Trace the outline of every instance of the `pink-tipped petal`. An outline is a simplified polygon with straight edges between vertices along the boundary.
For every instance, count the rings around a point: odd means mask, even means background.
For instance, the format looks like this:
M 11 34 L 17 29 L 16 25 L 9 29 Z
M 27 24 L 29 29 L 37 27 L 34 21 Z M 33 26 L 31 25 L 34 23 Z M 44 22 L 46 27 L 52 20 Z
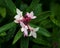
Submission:
M 27 15 L 29 15 L 28 11 L 26 14 Z
M 33 11 L 29 13 L 27 11 L 27 14 L 26 14 L 29 18 L 34 19 L 37 17 L 35 16 L 34 15 Z
M 21 28 L 22 27 L 28 29 L 28 28 L 24 23 L 20 21 Z
M 20 22 L 21 28 L 22 26 L 21 31 L 24 32 L 24 36 L 28 36 L 28 27 L 22 22 Z
M 32 10 L 30 14 L 32 16 L 34 16 L 34 14 Z
M 32 37 L 37 38 L 37 33 L 36 33 L 39 29 L 39 27 L 35 28 L 34 28 L 30 26 L 29 25 L 30 32 L 29 36 L 34 36 Z
M 32 18 L 31 16 L 31 19 L 35 19 L 36 17 L 37 16 L 33 16 Z
M 24 29 L 25 25 L 24 23 L 20 21 L 21 28 L 22 26 Z
M 28 36 L 28 32 L 26 28 L 24 30 L 24 36 Z

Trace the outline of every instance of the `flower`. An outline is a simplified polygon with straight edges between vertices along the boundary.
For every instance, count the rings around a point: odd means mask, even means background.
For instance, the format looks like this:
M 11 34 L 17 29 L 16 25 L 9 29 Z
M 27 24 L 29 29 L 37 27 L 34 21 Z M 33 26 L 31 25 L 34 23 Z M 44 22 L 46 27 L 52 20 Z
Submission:
M 26 14 L 29 18 L 34 19 L 37 17 L 35 16 L 34 15 L 33 11 L 29 13 L 27 11 L 27 14 Z
M 15 15 L 15 17 L 13 18 L 15 18 L 14 22 L 17 23 L 19 23 L 21 27 L 21 30 L 24 34 L 24 36 L 33 36 L 35 39 L 37 37 L 36 30 L 37 32 L 39 28 L 34 28 L 30 26 L 29 27 L 29 23 L 31 19 L 35 19 L 37 17 L 35 16 L 34 15 L 33 11 L 29 13 L 27 12 L 25 16 L 22 15 L 22 11 L 21 11 L 18 9 L 16 9 L 17 15 Z M 27 33 L 30 31 L 30 34 Z
M 28 27 L 23 23 L 24 18 L 22 14 L 22 13 L 23 12 L 18 9 L 16 9 L 17 15 L 13 18 L 15 18 L 14 22 L 16 23 L 20 23 L 21 29 L 21 30 L 24 34 L 24 36 L 28 36 L 28 30 L 27 32 Z
M 17 15 L 13 18 L 15 18 L 14 22 L 16 23 L 20 23 L 20 20 L 24 19 L 23 18 L 22 13 L 23 12 L 18 9 L 16 9 Z
M 29 36 L 34 36 L 32 37 L 37 38 L 37 34 L 36 33 L 39 29 L 39 27 L 35 28 L 29 26 L 30 30 L 30 32 Z
M 28 27 L 22 22 L 20 22 L 21 28 L 22 26 L 21 31 L 24 32 L 24 36 L 28 36 Z

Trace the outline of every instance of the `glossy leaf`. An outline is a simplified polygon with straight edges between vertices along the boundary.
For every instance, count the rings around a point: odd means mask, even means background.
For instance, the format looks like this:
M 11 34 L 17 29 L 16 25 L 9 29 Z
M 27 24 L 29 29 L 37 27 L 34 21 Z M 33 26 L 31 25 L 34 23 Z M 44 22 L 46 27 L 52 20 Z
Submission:
M 5 41 L 8 41 L 13 38 L 16 30 L 17 25 L 14 26 L 8 30 L 6 36 L 4 37 Z
M 59 14 L 60 10 L 60 5 L 58 4 L 53 3 L 51 6 L 51 13 L 50 18 L 54 24 L 55 24 L 60 27 L 60 12 Z
M 10 12 L 11 10 L 12 14 L 15 14 L 16 12 L 16 7 L 14 3 L 13 4 L 12 0 L 4 0 L 6 6 L 9 10 Z
M 34 10 L 35 6 L 36 7 L 40 0 L 32 0 L 31 4 L 30 5 L 26 10 L 26 11 L 30 11 Z M 32 6 L 32 4 L 33 4 L 33 5 Z
M 48 18 L 51 14 L 50 11 L 46 11 L 48 12 L 41 12 L 38 16 L 37 14 L 37 18 L 31 21 L 32 23 L 37 24 L 38 23 L 39 25 L 40 21 L 44 21 L 43 20 Z
M 4 32 L 9 29 L 16 25 L 14 22 L 10 22 L 12 23 L 9 23 L 1 27 L 0 28 L 0 33 Z
M 42 4 L 36 4 L 38 5 L 34 8 L 33 12 L 34 10 L 34 15 L 37 16 L 39 16 L 42 12 Z
M 51 34 L 45 29 L 41 27 L 39 27 L 39 31 L 36 33 L 38 33 L 47 37 L 51 37 Z
M 39 27 L 40 26 L 44 28 L 48 28 L 46 29 L 53 27 L 53 22 L 52 24 L 51 20 L 47 19 L 45 19 L 39 23 Z
M 21 38 L 21 42 L 19 43 L 21 43 L 20 48 L 28 48 L 29 44 L 29 38 L 23 37 L 25 38 Z
M 20 10 L 23 10 L 21 11 L 26 12 L 26 8 L 29 6 L 27 4 L 23 4 L 23 2 L 20 6 Z
M 15 36 L 12 44 L 15 44 L 22 36 L 22 32 L 19 30 Z
M 49 46 L 50 44 L 49 45 L 48 41 L 46 41 L 40 38 L 35 38 L 37 39 L 33 39 L 32 41 L 38 44 L 47 45 Z

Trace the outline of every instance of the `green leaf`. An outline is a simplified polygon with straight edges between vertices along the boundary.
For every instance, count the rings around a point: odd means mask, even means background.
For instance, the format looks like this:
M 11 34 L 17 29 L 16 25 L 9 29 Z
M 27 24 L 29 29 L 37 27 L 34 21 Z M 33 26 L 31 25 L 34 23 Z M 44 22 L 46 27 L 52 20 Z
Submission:
M 9 23 L 5 25 L 4 24 L 1 28 L 0 26 L 0 33 L 4 32 L 9 29 L 16 25 L 14 22 L 10 22 L 12 23 Z
M 21 9 L 24 13 L 25 10 L 26 13 L 26 8 L 29 6 L 27 4 L 23 4 L 23 2 L 20 6 L 20 11 Z
M 51 46 L 49 45 L 51 44 L 47 43 L 49 42 L 40 38 L 35 38 L 37 39 L 32 39 L 33 42 L 39 44 Z
M 43 35 L 47 37 L 51 37 L 51 34 L 45 29 L 41 27 L 39 27 L 39 31 L 36 33 Z
M 38 23 L 39 25 L 40 21 L 44 21 L 43 20 L 48 18 L 51 14 L 51 12 L 49 11 L 45 11 L 47 12 L 42 12 L 36 16 L 38 17 L 30 22 L 33 22 L 31 23 L 37 24 Z
M 7 16 L 6 15 L 6 9 L 2 7 L 0 7 L 0 15 L 3 17 Z
M 60 23 L 56 18 L 55 20 L 55 15 L 52 14 L 50 17 L 51 21 L 55 24 L 60 27 Z
M 34 8 L 33 12 L 34 10 L 34 15 L 37 16 L 39 16 L 42 12 L 42 4 L 36 4 L 38 5 Z
M 21 38 L 21 42 L 19 43 L 21 43 L 20 48 L 28 48 L 29 42 L 29 38 Z
M 51 13 L 50 18 L 53 23 L 60 27 L 60 5 L 58 4 L 52 3 L 51 6 Z
M 30 11 L 34 10 L 35 6 L 36 7 L 40 0 L 32 0 L 31 4 L 30 5 L 26 10 L 26 11 Z
M 15 0 L 15 4 L 17 8 L 19 8 L 21 3 L 21 0 Z
M 4 33 L 0 33 L 0 36 L 6 36 L 6 32 L 2 32 Z
M 6 6 L 12 13 L 13 14 L 17 13 L 16 12 L 16 7 L 14 3 L 13 4 L 12 0 L 4 0 Z
M 14 26 L 7 31 L 7 35 L 3 38 L 5 38 L 5 41 L 9 41 L 13 36 L 14 38 L 14 36 L 16 29 L 17 25 Z
M 22 36 L 22 32 L 19 30 L 15 36 L 12 44 L 15 44 Z
M 42 21 L 41 21 L 39 25 L 40 26 L 44 28 L 49 28 L 53 27 L 53 24 L 50 19 L 46 19 Z
M 53 27 L 53 31 L 52 35 L 54 43 L 56 41 L 57 41 L 59 40 L 55 38 L 60 38 L 59 35 L 60 35 L 59 30 L 59 28 L 55 26 Z

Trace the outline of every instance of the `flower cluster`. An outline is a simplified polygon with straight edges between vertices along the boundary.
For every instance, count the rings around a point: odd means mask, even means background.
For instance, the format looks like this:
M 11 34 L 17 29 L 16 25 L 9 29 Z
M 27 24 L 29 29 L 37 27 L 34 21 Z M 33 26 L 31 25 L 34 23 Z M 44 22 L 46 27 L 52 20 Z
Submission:
M 22 13 L 23 12 L 18 9 L 16 9 L 17 15 L 15 15 L 15 17 L 13 18 L 15 18 L 14 22 L 17 23 L 19 23 L 21 27 L 21 30 L 24 34 L 24 36 L 33 36 L 35 39 L 37 36 L 36 31 L 38 31 L 39 27 L 35 28 L 31 27 L 29 24 L 29 23 L 31 19 L 35 19 L 37 17 L 35 16 L 34 15 L 33 11 L 29 13 L 27 12 L 23 17 Z M 28 33 L 29 31 L 29 35 Z

